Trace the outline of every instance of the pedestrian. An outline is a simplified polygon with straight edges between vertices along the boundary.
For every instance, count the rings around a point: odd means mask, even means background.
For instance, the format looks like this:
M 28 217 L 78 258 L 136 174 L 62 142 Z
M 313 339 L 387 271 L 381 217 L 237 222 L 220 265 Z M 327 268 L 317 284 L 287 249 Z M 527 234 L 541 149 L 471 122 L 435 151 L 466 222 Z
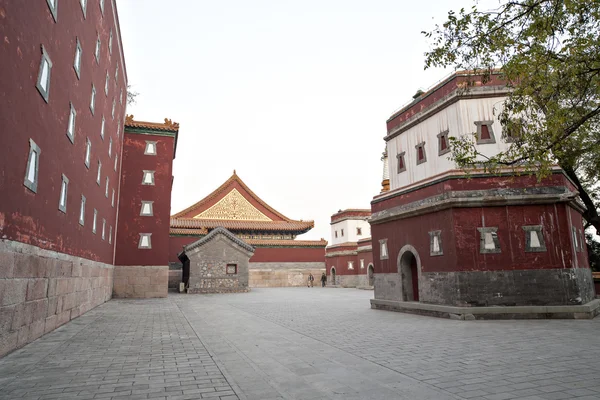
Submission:
M 313 273 L 310 273 L 308 279 L 308 287 L 313 287 L 314 277 L 312 274 Z
M 321 278 L 322 287 L 325 287 L 327 278 L 325 272 L 323 272 Z

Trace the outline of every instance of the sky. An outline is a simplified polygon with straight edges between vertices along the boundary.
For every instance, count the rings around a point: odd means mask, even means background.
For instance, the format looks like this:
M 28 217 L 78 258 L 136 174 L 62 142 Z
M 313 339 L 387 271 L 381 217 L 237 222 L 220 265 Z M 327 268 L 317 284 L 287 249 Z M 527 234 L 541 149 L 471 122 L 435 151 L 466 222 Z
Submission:
M 290 219 L 315 220 L 315 228 L 298 238 L 330 240 L 330 216 L 342 208 L 370 208 L 371 199 L 380 192 L 383 167 L 381 156 L 385 147 L 386 119 L 397 109 L 409 102 L 418 89 L 426 89 L 445 77 L 451 70 L 424 70 L 424 54 L 431 46 L 421 33 L 444 21 L 448 10 L 471 6 L 471 0 L 430 0 L 425 3 L 394 0 L 357 1 L 353 0 L 243 0 L 117 0 L 128 81 L 133 91 L 138 92 L 137 101 L 126 110 L 137 120 L 159 122 L 167 118 L 180 123 L 177 153 L 173 168 L 172 215 L 207 196 L 232 175 L 233 170 L 264 201 Z

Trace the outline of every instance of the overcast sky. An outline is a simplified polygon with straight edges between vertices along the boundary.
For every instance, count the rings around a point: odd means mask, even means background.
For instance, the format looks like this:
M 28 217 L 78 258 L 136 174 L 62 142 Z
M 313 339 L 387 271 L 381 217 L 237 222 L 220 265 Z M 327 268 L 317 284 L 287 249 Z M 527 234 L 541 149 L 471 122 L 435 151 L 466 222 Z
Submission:
M 166 117 L 180 123 L 178 148 L 174 166 L 175 179 L 172 194 L 172 213 L 178 212 L 203 198 L 229 178 L 234 170 L 254 192 L 275 209 L 292 219 L 315 220 L 315 228 L 299 238 L 330 240 L 330 216 L 338 210 L 348 208 L 370 208 L 370 200 L 380 191 L 382 176 L 381 154 L 384 149 L 385 121 L 397 109 L 409 101 L 417 89 L 431 86 L 451 71 L 424 70 L 424 53 L 430 47 L 420 32 L 443 22 L 448 10 L 471 6 L 471 0 L 430 0 L 426 2 L 395 0 L 356 1 L 352 0 L 210 0 L 117 0 L 129 84 L 139 93 L 136 103 L 127 109 L 138 120 L 161 122 Z

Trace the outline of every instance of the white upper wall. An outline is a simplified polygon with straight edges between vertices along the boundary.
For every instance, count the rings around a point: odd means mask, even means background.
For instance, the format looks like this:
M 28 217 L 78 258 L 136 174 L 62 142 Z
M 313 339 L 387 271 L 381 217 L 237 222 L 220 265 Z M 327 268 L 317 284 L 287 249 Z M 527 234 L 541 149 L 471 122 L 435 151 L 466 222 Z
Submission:
M 492 127 L 495 138 L 495 143 L 477 145 L 479 151 L 487 156 L 490 156 L 507 149 L 509 145 L 502 138 L 501 124 L 496 120 L 506 97 L 490 97 L 492 98 L 462 99 L 445 108 L 413 126 L 399 135 L 387 142 L 388 160 L 390 180 L 390 191 L 422 181 L 457 168 L 449 158 L 450 153 L 439 156 L 438 134 L 444 131 L 449 130 L 449 136 L 469 135 L 477 131 L 475 121 L 494 121 Z M 414 146 L 425 141 L 426 162 L 417 165 L 417 150 Z M 397 155 L 403 151 L 406 170 L 398 174 L 398 162 Z
M 369 222 L 362 218 L 358 219 L 346 219 L 335 223 L 331 225 L 331 238 L 330 245 L 334 245 L 347 242 L 355 242 L 371 236 L 370 226 Z M 360 228 L 361 233 L 359 236 L 357 228 Z M 337 237 L 335 236 L 337 231 Z M 343 231 L 343 237 L 342 234 L 342 229 Z

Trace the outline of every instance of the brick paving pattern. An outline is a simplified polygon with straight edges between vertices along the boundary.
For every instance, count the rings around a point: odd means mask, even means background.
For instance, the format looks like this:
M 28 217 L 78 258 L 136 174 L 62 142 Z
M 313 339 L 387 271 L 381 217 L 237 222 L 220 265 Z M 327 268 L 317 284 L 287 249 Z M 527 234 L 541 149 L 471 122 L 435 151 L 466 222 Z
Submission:
M 521 400 L 600 399 L 600 317 L 594 320 L 464 321 L 457 321 L 371 310 L 368 301 L 374 292 L 353 289 L 279 288 L 275 289 L 257 289 L 245 294 L 195 295 L 170 295 L 168 299 L 110 301 L 48 335 L 0 360 L 0 399 L 200 399 L 204 398 L 273 400 L 278 399 L 420 399 L 441 400 L 450 399 Z

